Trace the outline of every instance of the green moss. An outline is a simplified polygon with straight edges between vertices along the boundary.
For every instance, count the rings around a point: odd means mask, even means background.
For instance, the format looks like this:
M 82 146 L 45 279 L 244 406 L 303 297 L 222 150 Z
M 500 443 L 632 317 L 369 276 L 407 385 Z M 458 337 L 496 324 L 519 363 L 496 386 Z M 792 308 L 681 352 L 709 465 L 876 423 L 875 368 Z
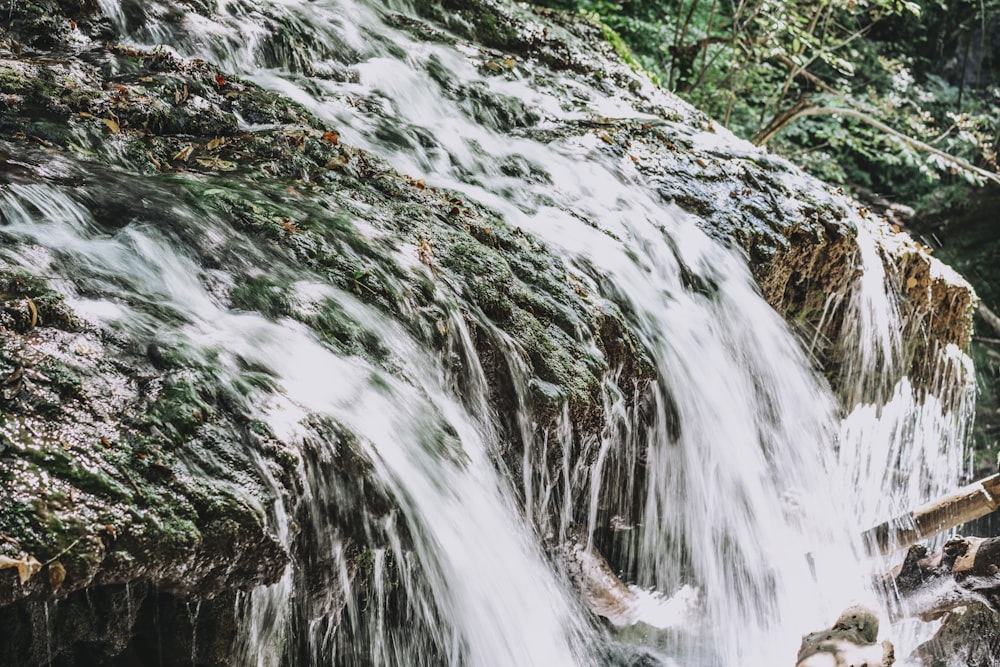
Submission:
M 231 297 L 233 306 L 239 309 L 254 311 L 258 312 L 270 319 L 276 319 L 289 316 L 292 312 L 290 287 L 288 283 L 282 282 L 269 275 L 261 275 L 244 279 L 232 290 Z
M 353 560 L 356 571 L 352 586 L 356 599 L 360 604 L 363 611 L 375 602 L 374 597 L 376 589 L 380 589 L 380 595 L 392 595 L 401 583 L 401 574 L 392 551 L 382 550 L 382 561 L 381 572 L 376 572 L 376 551 L 368 547 L 362 547 Z M 382 579 L 377 584 L 375 579 L 378 575 Z
M 349 317 L 336 300 L 326 299 L 321 304 L 315 314 L 303 318 L 303 322 L 318 332 L 323 340 L 343 354 L 363 357 L 377 364 L 382 364 L 389 359 L 390 353 L 375 333 L 365 328 Z
M 0 300 L 7 301 L 23 299 L 30 299 L 36 315 L 35 326 L 48 326 L 71 330 L 77 329 L 78 322 L 66 305 L 62 296 L 48 288 L 45 280 L 21 270 L 0 270 Z M 17 309 L 18 330 L 26 330 L 32 326 L 32 308 L 26 303 L 26 307 Z
M 661 85 L 661 81 L 656 74 L 645 69 L 635 57 L 631 50 L 619 33 L 606 24 L 596 12 L 588 12 L 584 11 L 582 14 L 599 26 L 604 39 L 613 49 L 620 58 L 624 62 L 635 72 L 646 76 L 657 85 Z
M 209 407 L 201 395 L 198 383 L 191 378 L 182 377 L 174 380 L 168 380 L 159 398 L 151 407 L 148 414 L 148 421 L 167 434 L 182 438 L 193 435 L 204 422 L 209 414 Z
M 478 22 L 479 36 L 484 43 L 501 48 L 509 48 L 518 42 L 518 36 L 516 31 L 508 22 L 503 20 L 491 11 L 487 10 L 480 10 L 476 15 Z
M 515 306 L 510 297 L 513 288 L 514 278 L 509 266 L 497 253 L 475 242 L 464 242 L 460 241 L 446 247 L 442 260 L 442 265 L 455 271 L 466 279 L 470 297 L 488 317 L 498 322 L 507 322 L 512 315 Z
M 136 523 L 129 526 L 127 531 L 122 531 L 119 537 L 122 546 L 129 546 L 132 551 L 142 555 L 155 555 L 157 560 L 179 561 L 194 553 L 201 543 L 201 532 L 192 520 L 173 515 L 169 512 L 158 512 L 159 520 L 154 523 Z
M 8 94 L 20 94 L 32 90 L 33 85 L 25 67 L 14 63 L 2 63 L 0 66 L 0 92 Z
M 64 401 L 70 400 L 78 396 L 83 386 L 83 381 L 79 373 L 60 362 L 53 359 L 46 359 L 39 364 L 38 369 L 49 381 L 49 385 L 58 395 Z
M 23 460 L 31 462 L 42 470 L 72 484 L 76 489 L 110 498 L 125 500 L 131 500 L 135 494 L 106 472 L 106 467 L 101 450 L 104 446 L 100 437 L 95 434 L 91 439 L 80 444 L 80 449 L 66 450 L 57 443 L 41 441 L 34 439 L 24 442 L 20 450 Z

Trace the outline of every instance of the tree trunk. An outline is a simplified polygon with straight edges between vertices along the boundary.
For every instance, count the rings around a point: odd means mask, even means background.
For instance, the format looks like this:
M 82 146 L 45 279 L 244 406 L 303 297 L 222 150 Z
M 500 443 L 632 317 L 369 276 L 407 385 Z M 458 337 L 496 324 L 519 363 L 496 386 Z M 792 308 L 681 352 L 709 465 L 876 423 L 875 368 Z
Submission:
M 905 515 L 893 519 L 868 530 L 863 535 L 868 555 L 887 554 L 897 549 L 908 547 L 951 528 L 987 515 L 1000 508 L 1000 474 L 995 474 L 968 485 L 951 494 L 935 500 Z

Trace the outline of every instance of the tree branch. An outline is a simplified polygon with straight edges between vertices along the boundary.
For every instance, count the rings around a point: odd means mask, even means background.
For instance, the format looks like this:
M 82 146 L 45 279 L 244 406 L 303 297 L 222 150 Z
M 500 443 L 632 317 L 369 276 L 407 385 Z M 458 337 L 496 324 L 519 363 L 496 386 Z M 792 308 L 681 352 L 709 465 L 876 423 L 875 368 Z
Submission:
M 898 131 L 867 114 L 853 109 L 812 106 L 805 104 L 800 100 L 796 105 L 779 116 L 773 121 L 752 140 L 757 145 L 763 146 L 789 124 L 801 116 L 837 115 L 850 117 L 860 121 L 921 151 L 938 157 L 959 169 L 969 172 L 1000 185 L 1000 174 L 977 167 L 962 159 L 935 148 L 926 143 Z
M 772 119 L 765 128 L 753 137 L 752 141 L 755 145 L 762 146 L 766 145 L 769 141 L 783 129 L 810 108 L 815 108 L 817 107 L 811 106 L 807 97 L 802 97 L 792 106 Z
M 808 81 L 824 92 L 835 95 L 841 95 L 821 79 L 807 70 L 805 66 L 798 66 L 791 59 L 786 56 L 780 54 L 775 57 L 779 62 L 792 70 L 796 76 L 800 76 Z
M 1000 336 L 1000 317 L 986 306 L 982 304 L 980 304 L 977 311 L 981 318 L 986 322 L 996 335 Z

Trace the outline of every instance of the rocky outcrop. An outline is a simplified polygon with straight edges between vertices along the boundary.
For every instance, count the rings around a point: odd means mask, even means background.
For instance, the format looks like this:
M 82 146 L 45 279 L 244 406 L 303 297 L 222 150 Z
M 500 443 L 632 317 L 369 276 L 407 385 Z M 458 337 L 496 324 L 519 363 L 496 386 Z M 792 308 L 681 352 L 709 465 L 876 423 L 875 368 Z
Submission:
M 223 266 L 234 278 L 211 287 L 228 309 L 297 321 L 339 354 L 357 356 L 390 374 L 396 371 L 381 343 L 327 302 L 306 302 L 294 291 L 297 273 L 347 292 L 386 315 L 460 367 L 452 317 L 463 317 L 489 382 L 508 461 L 519 462 L 524 444 L 514 419 L 517 397 L 503 347 L 513 341 L 529 371 L 532 412 L 542 432 L 566 414 L 577 433 L 598 433 L 604 426 L 600 382 L 612 370 L 623 387 L 654 380 L 650 362 L 620 311 L 585 282 L 575 280 L 544 243 L 463 194 L 427 185 L 418 174 L 401 174 L 378 157 L 344 144 L 334 128 L 293 102 L 206 62 L 119 44 L 112 23 L 87 0 L 12 3 L 0 46 L 0 176 L 8 225 L 22 212 L 46 216 L 37 188 L 70 189 L 87 225 L 110 236 L 132 225 L 154 225 L 184 245 L 208 273 Z M 383 539 L 358 524 L 357 516 L 385 516 L 393 507 L 350 431 L 337 424 L 311 424 L 316 439 L 335 443 L 333 461 L 310 447 L 309 437 L 282 439 L 255 417 L 250 405 L 271 380 L 262 368 L 229 369 L 148 327 L 121 330 L 79 312 L 89 298 L 113 298 L 107 283 L 81 275 L 70 286 L 46 276 L 62 259 L 42 245 L 4 237 L 14 254 L 0 266 L 0 434 L 0 555 L 25 566 L 0 569 L 0 616 L 13 631 L 0 644 L 0 663 L 39 664 L 58 656 L 141 654 L 153 613 L 171 619 L 178 634 L 202 632 L 198 622 L 182 623 L 180 604 L 213 598 L 219 642 L 233 634 L 236 592 L 279 580 L 289 561 L 313 550 L 322 530 L 338 534 L 349 548 L 297 570 L 303 618 L 332 614 L 344 601 L 340 569 L 356 574 L 365 549 Z M 420 17 L 393 16 L 394 23 L 426 39 L 464 44 L 484 76 L 507 77 L 514 58 L 534 82 L 556 74 L 607 87 L 643 116 L 624 119 L 598 116 L 588 100 L 568 95 L 564 102 L 581 113 L 576 123 L 540 124 L 534 110 L 509 99 L 471 90 L 486 122 L 545 142 L 589 136 L 600 150 L 629 161 L 662 200 L 698 216 L 708 233 L 744 250 L 769 302 L 808 336 L 827 341 L 821 355 L 832 378 L 838 374 L 839 308 L 858 271 L 857 228 L 867 215 L 856 204 L 807 178 L 788 164 L 741 143 L 696 111 L 653 87 L 616 54 L 601 27 L 577 17 L 494 0 L 420 4 Z M 882 259 L 897 286 L 914 345 L 909 366 L 926 379 L 929 349 L 968 342 L 973 293 L 918 246 L 885 230 Z M 61 614 L 82 606 L 85 592 L 115 609 L 105 623 L 68 624 L 54 643 L 39 628 L 46 601 L 59 599 Z M 320 514 L 297 503 L 313 484 L 334 478 L 346 492 Z M 154 321 L 178 317 L 150 299 L 121 299 Z M 276 500 L 292 519 L 293 535 L 278 538 Z M 211 12 L 208 4 L 172 4 L 178 22 L 188 11 Z M 206 661 L 223 661 L 227 652 L 205 645 Z M 542 178 L 523 165 L 509 164 L 510 173 Z M 131 3 L 128 21 L 142 22 L 141 5 Z M 121 632 L 135 624 L 138 640 Z
M 494 76 L 505 76 L 503 54 L 533 60 L 582 80 L 602 82 L 644 116 L 641 120 L 595 116 L 585 101 L 571 100 L 582 113 L 592 113 L 586 120 L 555 128 L 515 127 L 511 129 L 546 141 L 592 135 L 601 150 L 631 162 L 661 199 L 695 215 L 706 233 L 743 251 L 767 301 L 803 334 L 834 384 L 843 374 L 844 315 L 862 265 L 857 239 L 859 225 L 875 236 L 888 281 L 900 295 L 898 309 L 907 328 L 902 337 L 908 342 L 897 370 L 929 388 L 938 388 L 937 355 L 948 344 L 967 350 L 972 335 L 971 316 L 978 299 L 966 281 L 932 257 L 930 249 L 889 225 L 858 202 L 808 176 L 792 165 L 740 140 L 696 110 L 650 86 L 607 30 L 581 17 L 553 11 L 514 8 L 505 3 L 483 0 L 471 4 L 427 3 L 421 11 L 473 41 L 498 50 L 484 55 L 483 70 Z M 498 33 L 491 28 L 499 24 L 509 28 Z
M 8 186 L 75 185 L 91 223 L 110 234 L 127 225 L 153 221 L 181 237 L 208 266 L 238 266 L 233 253 L 249 253 L 261 261 L 222 296 L 233 308 L 301 320 L 338 351 L 383 363 L 386 351 L 334 309 L 295 303 L 288 267 L 301 267 L 391 314 L 405 313 L 414 335 L 439 348 L 450 346 L 449 318 L 436 293 L 458 288 L 479 314 L 516 340 L 537 378 L 557 391 L 535 397 L 538 417 L 554 419 L 565 399 L 579 429 L 600 429 L 599 380 L 611 361 L 637 377 L 650 372 L 619 314 L 566 281 L 563 266 L 540 243 L 480 206 L 396 172 L 376 157 L 341 144 L 336 133 L 296 105 L 205 63 L 88 39 L 107 37 L 108 26 L 91 5 L 40 3 L 15 7 L 1 65 L 6 108 L 3 120 L 3 180 Z M 12 559 L 32 559 L 43 566 L 22 582 L 14 569 L 0 570 L 0 600 L 15 631 L 0 650 L 8 662 L 32 665 L 97 641 L 101 628 L 68 625 L 54 644 L 38 628 L 39 603 L 18 600 L 66 599 L 60 609 L 73 609 L 83 589 L 114 599 L 128 583 L 136 610 L 150 588 L 165 599 L 198 600 L 277 581 L 291 557 L 315 542 L 320 525 L 348 540 L 367 528 L 359 518 L 386 505 L 348 433 L 318 425 L 317 438 L 340 437 L 343 455 L 333 462 L 312 454 L 308 442 L 280 442 L 247 410 L 255 385 L 268 379 L 250 371 L 222 384 L 211 361 L 149 333 L 120 332 L 78 316 L 53 289 L 33 273 L 8 264 L 3 274 L 3 503 L 0 511 L 1 552 Z M 281 544 L 266 508 L 276 497 L 292 504 L 304 493 L 302 476 L 356 490 L 320 516 L 300 516 L 297 542 Z M 314 562 L 296 575 L 316 597 L 299 602 L 320 615 L 337 598 L 338 562 Z M 497 388 L 497 410 L 504 411 L 506 367 L 492 332 L 473 327 L 476 350 Z M 220 248 L 201 234 L 212 219 L 221 222 L 223 233 L 249 240 L 250 248 Z M 342 222 L 339 211 L 349 211 L 381 230 L 375 243 Z M 190 221 L 169 213 L 176 201 L 204 212 L 206 220 Z M 142 646 L 123 634 L 101 650 L 135 652 Z M 580 328 L 601 344 L 600 356 L 581 346 Z M 392 255 L 405 253 L 419 270 L 405 271 Z M 294 197 L 299 217 L 289 217 L 281 203 Z M 144 623 L 134 608 L 121 624 Z M 244 123 L 273 128 L 248 132 Z
M 878 633 L 878 616 L 872 611 L 862 607 L 853 607 L 844 611 L 834 624 L 829 629 L 816 632 L 804 637 L 798 656 L 797 667 L 858 667 L 864 665 L 872 667 L 891 667 L 895 662 L 894 649 L 888 641 L 876 644 Z
M 951 611 L 947 616 L 933 638 L 920 646 L 916 654 L 925 664 L 936 665 L 963 664 L 972 667 L 991 667 L 996 664 L 998 652 L 1000 648 L 1000 623 L 997 612 L 989 606 L 980 602 L 974 602 Z

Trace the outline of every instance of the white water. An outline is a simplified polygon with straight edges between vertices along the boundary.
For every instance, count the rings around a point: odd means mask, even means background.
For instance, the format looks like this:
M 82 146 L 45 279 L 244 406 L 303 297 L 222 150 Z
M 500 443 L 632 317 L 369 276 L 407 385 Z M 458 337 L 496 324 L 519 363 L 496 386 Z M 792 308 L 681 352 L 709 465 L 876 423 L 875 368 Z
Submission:
M 859 232 L 861 276 L 847 307 L 845 339 L 855 341 L 845 383 L 850 415 L 838 418 L 835 398 L 813 371 L 800 344 L 759 295 L 741 259 L 704 236 L 689 216 L 656 200 L 630 162 L 607 157 L 593 135 L 542 143 L 483 126 L 458 95 L 452 100 L 430 71 L 443 70 L 453 88 L 476 85 L 529 102 L 548 126 L 590 115 L 636 116 L 638 112 L 599 90 L 564 80 L 585 101 L 565 111 L 555 95 L 525 79 L 482 78 L 467 50 L 420 42 L 384 23 L 378 3 L 333 1 L 221 2 L 216 20 L 189 14 L 180 26 L 151 21 L 132 36 L 138 43 L 166 43 L 184 55 L 204 58 L 298 100 L 340 132 L 344 142 L 384 157 L 403 173 L 464 192 L 558 249 L 575 277 L 628 313 L 660 377 L 631 407 L 636 388 L 604 378 L 607 427 L 601 435 L 581 440 L 565 416 L 559 427 L 542 431 L 528 408 L 531 375 L 512 341 L 505 348 L 521 407 L 518 418 L 524 449 L 519 489 L 495 465 L 499 437 L 490 419 L 484 378 L 459 315 L 449 323 L 456 351 L 465 361 L 464 396 L 456 396 L 455 380 L 395 322 L 335 290 L 320 291 L 388 347 L 399 370 L 391 374 L 360 359 L 335 356 L 299 324 L 232 312 L 206 288 L 206 271 L 153 226 L 130 225 L 111 237 L 95 232 L 86 212 L 65 190 L 11 186 L 3 193 L 8 232 L 78 262 L 114 295 L 124 283 L 139 299 L 171 304 L 188 322 L 175 332 L 206 354 L 219 354 L 235 378 L 241 361 L 253 361 L 274 373 L 282 394 L 260 396 L 261 416 L 288 442 L 324 438 L 305 425 L 308 414 L 328 415 L 355 434 L 402 513 L 383 522 L 391 545 L 373 552 L 375 602 L 364 608 L 349 599 L 349 617 L 370 643 L 333 656 L 334 618 L 310 618 L 309 662 L 369 660 L 376 664 L 544 665 L 602 664 L 607 633 L 590 620 L 541 540 L 560 541 L 579 531 L 593 544 L 615 516 L 631 538 L 622 561 L 647 600 L 700 591 L 698 603 L 651 606 L 648 621 L 681 628 L 625 642 L 648 643 L 665 664 L 694 666 L 792 665 L 801 634 L 827 626 L 851 602 L 875 604 L 857 542 L 857 531 L 955 484 L 961 465 L 963 413 L 943 411 L 935 398 L 918 399 L 901 369 L 898 315 L 884 292 L 888 277 L 866 231 Z M 280 664 L 295 583 L 287 576 L 281 584 L 253 593 L 243 649 L 247 664 Z M 390 626 L 386 586 L 390 555 L 406 595 L 413 636 Z M 549 176 L 545 184 L 506 175 L 498 166 L 503 156 L 516 156 Z M 123 305 L 100 316 L 127 328 L 155 327 L 146 316 Z M 268 41 L 276 21 L 294 25 L 313 41 L 287 38 L 281 50 Z M 288 541 L 287 511 L 281 506 L 269 511 L 274 530 Z M 433 141 L 398 141 L 380 132 L 384 124 Z M 339 83 L 315 74 L 345 69 L 357 75 L 357 83 Z M 338 492 L 313 482 L 303 503 Z M 386 120 L 359 111 L 352 97 L 374 103 Z M 503 343 L 506 337 L 481 315 L 476 323 Z M 347 563 L 337 534 L 324 547 Z M 103 9 L 122 26 L 119 5 L 102 0 Z M 553 471 L 544 463 L 558 450 L 565 465 Z M 7 259 L 32 267 L 36 260 L 7 253 Z M 945 351 L 953 364 L 965 363 L 955 351 Z M 352 586 L 345 564 L 339 584 Z
M 418 538 L 415 544 L 438 605 L 454 625 L 441 631 L 446 645 L 455 644 L 455 655 L 447 661 L 458 664 L 460 646 L 463 664 L 574 665 L 582 661 L 570 644 L 571 636 L 583 633 L 579 616 L 543 564 L 540 552 L 518 518 L 512 497 L 502 493 L 502 484 L 489 464 L 481 434 L 489 430 L 477 424 L 440 390 L 441 372 L 432 360 L 426 359 L 401 328 L 349 301 L 345 304 L 360 322 L 376 328 L 406 367 L 405 377 L 424 381 L 417 387 L 402 383 L 359 360 L 339 358 L 324 348 L 303 326 L 287 321 L 275 324 L 255 315 L 233 314 L 220 307 L 198 280 L 201 269 L 153 230 L 132 228 L 114 238 L 94 238 L 88 214 L 63 192 L 46 186 L 12 186 L 4 198 L 8 232 L 41 243 L 52 252 L 71 257 L 96 273 L 103 267 L 114 267 L 113 276 L 132 293 L 144 294 L 185 314 L 191 322 L 180 332 L 199 350 L 220 355 L 235 380 L 240 362 L 254 361 L 271 370 L 280 380 L 285 396 L 264 414 L 279 436 L 291 441 L 297 437 L 296 428 L 311 412 L 334 417 L 359 437 L 384 478 L 397 490 L 401 508 Z M 134 326 L 140 318 L 126 310 L 115 323 Z M 454 442 L 441 440 L 443 423 L 455 430 Z M 405 662 L 404 656 L 378 656 L 391 663 Z M 25 203 L 38 210 L 33 216 Z

